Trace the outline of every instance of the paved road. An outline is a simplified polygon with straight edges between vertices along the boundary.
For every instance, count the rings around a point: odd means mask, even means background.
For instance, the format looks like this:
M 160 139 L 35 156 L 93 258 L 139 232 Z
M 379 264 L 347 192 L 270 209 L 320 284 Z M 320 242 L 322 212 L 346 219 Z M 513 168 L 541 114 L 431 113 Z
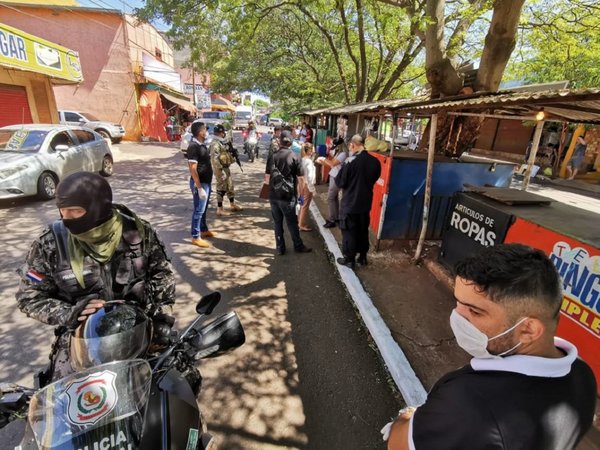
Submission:
M 172 257 L 177 276 L 177 296 L 176 311 L 179 327 L 193 319 L 195 303 L 204 292 L 221 290 L 224 300 L 214 314 L 236 309 L 246 330 L 247 344 L 227 356 L 204 362 L 200 368 L 205 378 L 201 401 L 209 426 L 217 435 L 222 449 L 266 449 L 289 448 L 329 449 L 384 449 L 378 430 L 402 405 L 391 389 L 387 375 L 339 281 L 317 234 L 307 234 L 304 242 L 315 249 L 312 254 L 275 256 L 273 232 L 267 203 L 257 200 L 265 159 L 249 164 L 243 155 L 244 174 L 234 167 L 238 196 L 245 209 L 242 213 L 223 218 L 215 218 L 213 197 L 208 223 L 218 234 L 209 250 L 190 246 L 189 223 L 191 212 L 191 196 L 187 188 L 187 167 L 177 149 L 170 144 L 155 145 L 123 144 L 115 147 L 116 173 L 110 180 L 115 192 L 115 201 L 125 203 L 156 226 Z M 4 257 L 0 261 L 0 287 L 3 293 L 0 315 L 0 379 L 31 385 L 31 373 L 45 363 L 52 330 L 26 318 L 15 306 L 16 279 L 14 271 L 25 257 L 30 243 L 46 224 L 58 216 L 53 202 L 22 201 L 0 204 L 0 219 L 6 231 L 0 237 Z M 19 436 L 20 424 L 15 424 L 0 433 L 0 441 L 9 445 Z

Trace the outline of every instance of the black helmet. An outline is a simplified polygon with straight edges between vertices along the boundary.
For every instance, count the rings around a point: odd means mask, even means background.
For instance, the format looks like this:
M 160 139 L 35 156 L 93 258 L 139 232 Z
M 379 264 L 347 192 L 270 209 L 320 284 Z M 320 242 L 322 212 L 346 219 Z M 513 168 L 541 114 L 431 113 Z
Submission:
M 225 131 L 225 127 L 221 124 L 216 124 L 213 129 L 213 134 L 220 133 L 224 133 Z
M 90 315 L 78 326 L 70 340 L 70 363 L 74 370 L 78 370 L 113 361 L 137 358 L 145 353 L 150 343 L 152 334 L 152 322 L 142 310 L 132 305 L 114 302 L 107 304 L 102 308 Z

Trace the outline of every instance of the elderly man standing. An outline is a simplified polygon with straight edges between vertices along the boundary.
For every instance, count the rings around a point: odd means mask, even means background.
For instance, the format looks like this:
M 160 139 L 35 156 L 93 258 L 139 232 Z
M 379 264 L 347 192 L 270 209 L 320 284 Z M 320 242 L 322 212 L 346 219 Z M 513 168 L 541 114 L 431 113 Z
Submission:
M 339 172 L 335 179 L 336 186 L 343 190 L 340 211 L 340 227 L 343 239 L 342 248 L 343 258 L 338 258 L 337 263 L 355 269 L 356 255 L 359 254 L 358 263 L 362 265 L 367 265 L 367 254 L 369 247 L 369 238 L 368 231 L 373 193 L 373 186 L 380 176 L 381 168 L 379 161 L 365 150 L 362 136 L 357 134 L 352 137 L 349 144 L 350 156 Z
M 383 428 L 384 438 L 389 432 L 388 450 L 487 449 L 572 450 L 592 426 L 596 397 L 596 383 L 590 367 L 577 357 L 577 349 L 573 344 L 555 336 L 562 302 L 561 281 L 553 263 L 542 251 L 518 244 L 507 244 L 484 248 L 479 254 L 467 258 L 457 264 L 454 294 L 457 304 L 450 317 L 450 324 L 458 344 L 473 357 L 469 365 L 444 375 L 432 388 L 424 404 L 416 408 L 405 408 L 394 422 Z

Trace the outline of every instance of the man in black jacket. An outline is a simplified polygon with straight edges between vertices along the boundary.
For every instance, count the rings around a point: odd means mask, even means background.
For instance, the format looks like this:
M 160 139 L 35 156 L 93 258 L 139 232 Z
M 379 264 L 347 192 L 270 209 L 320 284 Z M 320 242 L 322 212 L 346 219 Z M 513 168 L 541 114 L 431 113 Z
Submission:
M 337 262 L 353 269 L 355 265 L 356 255 L 359 254 L 358 263 L 362 265 L 367 265 L 367 254 L 369 247 L 369 238 L 368 231 L 374 184 L 380 178 L 381 166 L 378 160 L 365 151 L 363 137 L 357 134 L 352 137 L 349 144 L 350 156 L 344 164 L 335 179 L 336 186 L 343 190 L 340 212 L 340 228 L 342 232 L 343 241 L 342 250 L 344 257 L 338 258 Z
M 269 197 L 274 225 L 277 251 L 280 256 L 286 253 L 286 246 L 283 231 L 283 222 L 285 218 L 294 246 L 296 253 L 309 253 L 312 249 L 304 245 L 300 235 L 295 208 L 297 200 L 297 194 L 304 182 L 304 175 L 303 168 L 300 158 L 290 150 L 293 140 L 291 132 L 286 130 L 281 133 L 280 145 L 267 160 L 264 183 L 269 185 Z

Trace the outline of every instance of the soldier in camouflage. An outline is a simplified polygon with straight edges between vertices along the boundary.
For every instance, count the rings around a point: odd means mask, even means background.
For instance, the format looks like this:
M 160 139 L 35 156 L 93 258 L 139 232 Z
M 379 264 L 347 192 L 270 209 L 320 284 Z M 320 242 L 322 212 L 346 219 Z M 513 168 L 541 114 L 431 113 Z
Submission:
M 235 200 L 234 185 L 230 170 L 230 166 L 235 162 L 234 158 L 225 142 L 225 129 L 223 125 L 217 124 L 213 129 L 214 138 L 209 147 L 214 172 L 217 182 L 217 215 L 221 216 L 229 214 L 223 210 L 223 204 L 224 196 L 227 195 L 230 203 L 230 210 L 235 212 L 243 210 Z
M 61 378 L 72 371 L 68 359 L 68 345 L 69 331 L 77 327 L 78 323 L 103 306 L 105 301 L 122 300 L 139 304 L 150 317 L 158 317 L 169 310 L 175 299 L 175 282 L 172 267 L 163 244 L 150 224 L 137 216 L 125 206 L 112 203 L 112 191 L 107 181 L 95 173 L 79 172 L 66 177 L 57 187 L 57 203 L 62 219 L 51 224 L 32 245 L 24 265 L 17 271 L 20 276 L 20 283 L 16 298 L 21 311 L 40 322 L 57 327 L 55 331 L 57 338 L 54 345 L 49 369 L 45 375 L 45 382 Z

